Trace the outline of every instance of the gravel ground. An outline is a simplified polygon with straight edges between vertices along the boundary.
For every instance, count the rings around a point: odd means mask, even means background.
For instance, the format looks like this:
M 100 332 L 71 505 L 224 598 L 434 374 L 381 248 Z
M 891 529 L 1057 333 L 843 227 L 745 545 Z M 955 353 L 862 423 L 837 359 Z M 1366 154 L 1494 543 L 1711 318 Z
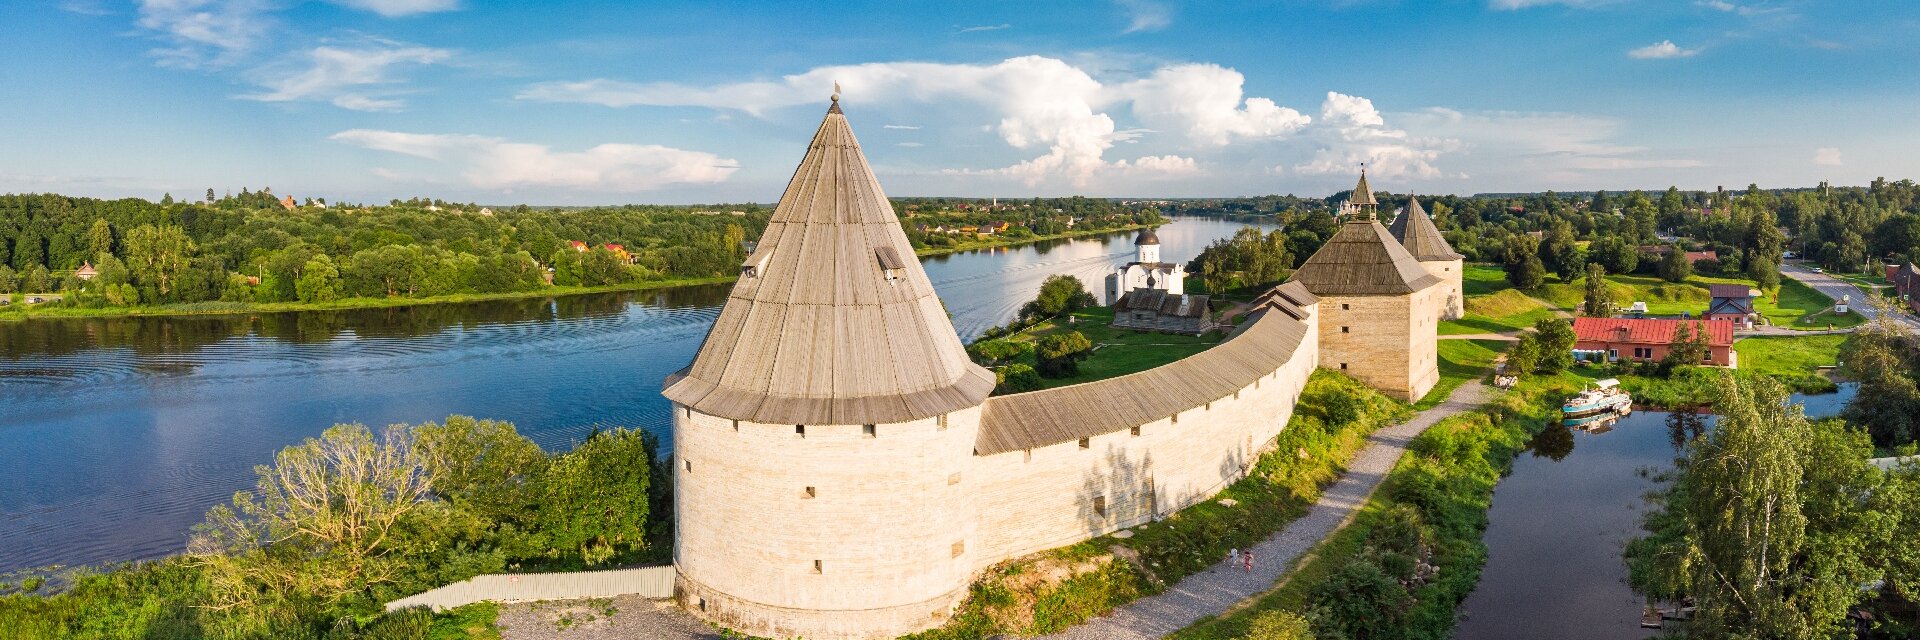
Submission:
M 635 640 L 720 640 L 724 638 L 719 632 L 681 610 L 670 601 L 658 601 L 632 595 L 601 599 L 506 604 L 501 606 L 498 622 L 504 640 Z
M 1255 562 L 1251 572 L 1223 561 L 1203 573 L 1192 575 L 1161 594 L 1139 600 L 1066 631 L 1044 638 L 1056 640 L 1128 640 L 1158 638 L 1186 627 L 1205 616 L 1218 615 L 1243 600 L 1271 589 L 1290 563 L 1344 525 L 1392 469 L 1412 439 L 1443 418 L 1476 409 L 1487 397 L 1487 389 L 1478 380 L 1461 386 L 1444 403 L 1420 413 L 1406 423 L 1378 430 L 1369 437 L 1370 444 L 1357 455 L 1346 472 L 1302 517 L 1252 549 Z

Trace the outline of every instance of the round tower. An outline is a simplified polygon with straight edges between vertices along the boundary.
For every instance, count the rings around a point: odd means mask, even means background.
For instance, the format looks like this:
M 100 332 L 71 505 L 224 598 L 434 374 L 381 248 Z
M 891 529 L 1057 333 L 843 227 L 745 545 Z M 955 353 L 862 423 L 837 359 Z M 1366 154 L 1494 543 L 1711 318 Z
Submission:
M 1160 263 L 1160 242 L 1155 232 L 1150 228 L 1145 228 L 1140 231 L 1136 238 L 1134 243 L 1137 249 L 1137 262 L 1148 264 Z
M 1454 320 L 1464 316 L 1463 276 L 1464 256 L 1452 249 L 1417 199 L 1410 195 L 1406 210 L 1392 222 L 1389 231 L 1428 273 L 1440 279 L 1445 289 L 1441 320 Z
M 889 638 L 939 625 L 966 594 L 973 568 L 973 508 L 962 477 L 977 436 L 981 403 L 994 385 L 994 375 L 970 361 L 838 106 L 837 95 L 693 364 L 668 378 L 662 393 L 674 403 L 677 594 L 686 608 L 719 624 L 759 636 L 823 639 Z

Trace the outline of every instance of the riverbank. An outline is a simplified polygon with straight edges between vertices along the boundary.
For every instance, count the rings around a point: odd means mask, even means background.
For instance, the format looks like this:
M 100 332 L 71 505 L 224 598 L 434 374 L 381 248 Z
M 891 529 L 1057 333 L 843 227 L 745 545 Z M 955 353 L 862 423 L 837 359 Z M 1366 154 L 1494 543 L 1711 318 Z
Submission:
M 27 295 L 37 295 L 58 298 L 60 294 L 9 294 L 12 304 L 0 308 L 0 322 L 45 318 L 94 318 L 223 315 L 315 311 L 342 311 L 564 296 L 601 293 L 652 290 L 729 283 L 735 280 L 734 276 L 665 279 L 592 287 L 553 286 L 531 291 L 495 293 L 464 293 L 413 298 L 399 297 L 366 298 L 356 297 L 321 303 L 294 302 L 250 303 L 211 301 L 207 302 L 119 307 L 80 308 L 37 305 L 25 305 Z M 1020 246 L 1053 240 L 1062 240 L 1137 230 L 1151 225 L 1130 226 L 1006 240 L 972 242 L 963 246 L 918 250 L 915 255 L 922 258 L 980 250 Z
M 214 302 L 91 308 L 54 307 L 30 308 L 0 311 L 0 322 L 44 318 L 91 318 L 223 315 L 314 311 L 342 311 L 564 296 L 600 293 L 650 290 L 725 283 L 733 281 L 732 276 L 659 280 L 591 287 L 557 286 L 522 292 L 453 294 L 415 298 L 394 297 L 372 298 L 349 298 L 321 303 L 291 302 L 259 303 Z

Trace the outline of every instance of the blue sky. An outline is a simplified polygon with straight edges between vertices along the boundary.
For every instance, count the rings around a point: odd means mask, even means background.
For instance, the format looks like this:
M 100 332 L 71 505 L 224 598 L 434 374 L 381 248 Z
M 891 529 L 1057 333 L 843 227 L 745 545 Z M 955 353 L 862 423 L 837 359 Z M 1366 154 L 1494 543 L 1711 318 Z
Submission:
M 1441 0 L 1113 1 L 544 3 L 462 0 L 56 0 L 0 5 L 0 26 L 9 54 L 0 59 L 0 192 L 49 191 L 92 196 L 185 197 L 266 185 L 278 192 L 360 202 L 423 196 L 488 203 L 581 204 L 636 202 L 770 201 L 778 197 L 838 80 L 848 115 L 890 195 L 1031 196 L 1323 195 L 1350 186 L 1355 165 L 1369 161 L 1377 189 L 1438 192 L 1783 186 L 1920 176 L 1920 40 L 1920 3 L 1887 1 L 1705 0 Z

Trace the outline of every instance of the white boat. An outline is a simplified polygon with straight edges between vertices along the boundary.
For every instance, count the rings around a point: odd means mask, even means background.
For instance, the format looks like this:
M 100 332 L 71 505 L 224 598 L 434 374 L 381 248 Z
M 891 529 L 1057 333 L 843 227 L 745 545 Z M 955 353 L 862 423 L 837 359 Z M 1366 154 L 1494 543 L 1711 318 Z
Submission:
M 1630 394 L 1619 388 L 1619 380 L 1612 378 L 1597 380 L 1586 389 L 1566 401 L 1562 409 L 1565 418 L 1575 418 L 1605 414 L 1625 414 L 1631 411 L 1632 400 Z

